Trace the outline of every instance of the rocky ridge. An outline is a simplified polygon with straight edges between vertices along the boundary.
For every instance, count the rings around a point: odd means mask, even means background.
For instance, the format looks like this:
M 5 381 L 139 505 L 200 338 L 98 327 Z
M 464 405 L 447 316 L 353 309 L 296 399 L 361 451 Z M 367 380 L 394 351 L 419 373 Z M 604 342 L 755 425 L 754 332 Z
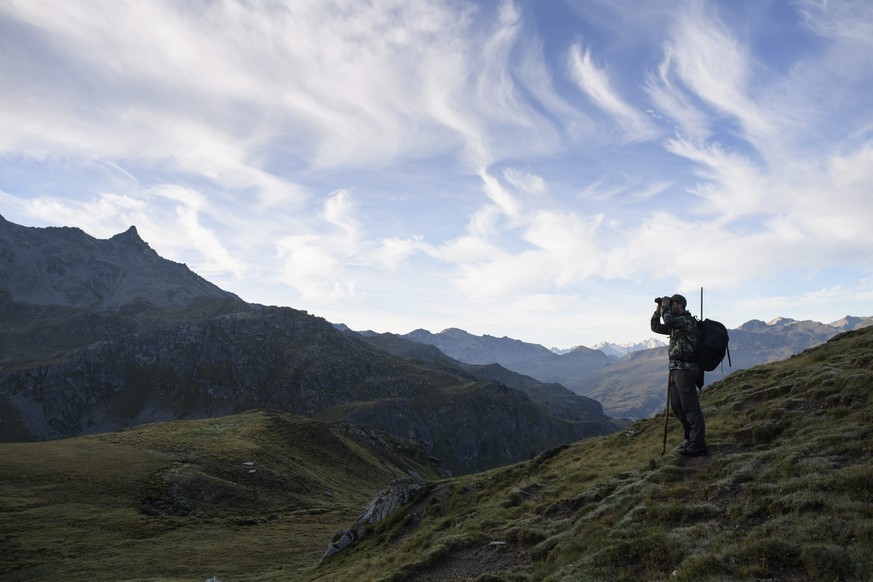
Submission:
M 0 364 L 0 441 L 51 439 L 109 431 L 155 421 L 219 416 L 254 408 L 271 408 L 333 421 L 352 420 L 391 431 L 404 438 L 416 438 L 455 472 L 477 471 L 529 457 L 550 446 L 616 430 L 600 408 L 556 418 L 523 391 L 471 375 L 453 363 L 401 358 L 336 329 L 330 323 L 299 310 L 248 304 L 200 279 L 184 266 L 160 258 L 132 230 L 101 242 L 75 229 L 34 229 L 3 222 L 0 235 L 4 276 L 0 278 L 0 346 L 5 347 Z M 27 257 L 32 260 L 24 285 L 8 274 Z M 395 410 L 415 412 L 405 423 L 390 417 Z M 463 425 L 474 422 L 482 434 L 463 434 Z M 442 405 L 462 399 L 468 409 Z M 564 390 L 566 396 L 581 402 L 589 401 Z
M 134 226 L 106 241 L 93 238 L 77 228 L 63 227 L 34 228 L 17 225 L 0 217 L 0 288 L 14 300 L 35 305 L 59 305 L 73 307 L 119 307 L 144 299 L 159 307 L 173 309 L 185 307 L 195 299 L 210 298 L 238 298 L 233 294 L 223 290 L 194 273 L 186 265 L 162 259 L 140 236 Z

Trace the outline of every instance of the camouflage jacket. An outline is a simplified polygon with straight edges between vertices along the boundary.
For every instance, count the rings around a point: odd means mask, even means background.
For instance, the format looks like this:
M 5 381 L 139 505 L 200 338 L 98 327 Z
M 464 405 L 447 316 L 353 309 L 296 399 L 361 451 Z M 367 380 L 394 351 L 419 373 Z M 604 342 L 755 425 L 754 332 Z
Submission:
M 687 311 L 679 315 L 672 315 L 668 308 L 663 307 L 654 313 L 651 319 L 651 328 L 653 332 L 670 336 L 668 353 L 670 369 L 685 369 L 699 372 L 699 366 L 696 361 L 697 355 L 698 332 L 696 319 Z

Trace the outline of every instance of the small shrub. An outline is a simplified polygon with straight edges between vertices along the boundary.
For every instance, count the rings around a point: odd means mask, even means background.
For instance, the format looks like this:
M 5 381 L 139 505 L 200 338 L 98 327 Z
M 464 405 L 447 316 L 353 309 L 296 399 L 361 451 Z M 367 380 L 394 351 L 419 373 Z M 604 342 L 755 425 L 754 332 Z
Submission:
M 548 537 L 546 533 L 540 529 L 523 526 L 524 527 L 514 527 L 507 531 L 505 535 L 505 540 L 509 543 L 520 543 L 526 545 L 530 545 L 537 544 Z
M 730 559 L 708 553 L 691 556 L 687 559 L 677 568 L 675 580 L 678 582 L 695 582 L 703 580 L 735 579 L 738 574 L 736 566 Z
M 781 435 L 784 430 L 784 426 L 782 422 L 775 420 L 764 420 L 751 426 L 751 436 L 755 443 L 760 444 L 768 444 L 773 442 Z
M 873 468 L 869 465 L 857 465 L 844 467 L 833 476 L 833 486 L 835 490 L 844 492 L 854 499 L 859 499 L 868 502 L 873 502 Z
M 529 554 L 532 560 L 536 562 L 543 561 L 547 559 L 549 555 L 562 539 L 564 535 L 556 535 L 542 541 L 530 550 Z
M 508 492 L 506 497 L 501 504 L 503 508 L 510 508 L 520 506 L 524 502 L 525 498 L 525 494 L 522 490 L 518 488 L 514 488 Z
M 748 578 L 778 578 L 787 571 L 803 571 L 805 567 L 800 558 L 800 550 L 798 546 L 775 537 L 762 539 L 754 539 L 744 543 L 738 547 L 736 558 L 739 565 L 741 576 Z
M 845 549 L 835 545 L 813 545 L 802 548 L 801 557 L 811 578 L 822 580 L 849 579 L 856 577 L 857 572 L 853 562 Z
M 631 539 L 625 539 L 611 545 L 602 551 L 591 557 L 596 565 L 611 573 L 615 580 L 627 580 L 652 579 L 660 577 L 673 571 L 679 563 L 681 559 L 678 548 L 670 544 L 663 533 L 655 531 L 641 534 Z

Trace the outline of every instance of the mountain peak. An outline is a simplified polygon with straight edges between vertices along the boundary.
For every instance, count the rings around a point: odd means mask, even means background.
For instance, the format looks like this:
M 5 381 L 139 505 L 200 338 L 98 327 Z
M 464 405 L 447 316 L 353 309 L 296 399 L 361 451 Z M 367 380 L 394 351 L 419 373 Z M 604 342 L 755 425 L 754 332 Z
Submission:
M 453 327 L 444 329 L 437 335 L 443 335 L 451 337 L 466 337 L 471 336 L 471 334 L 459 328 Z
M 141 241 L 141 238 L 138 233 L 137 229 L 135 225 L 131 225 L 128 230 L 123 233 L 119 233 L 121 234 L 115 236 L 125 236 L 131 238 L 139 238 Z
M 830 324 L 831 326 L 847 330 L 852 330 L 862 326 L 869 325 L 870 318 L 868 318 L 846 315 L 845 317 Z
M 107 240 L 96 239 L 78 228 L 66 227 L 37 228 L 17 225 L 4 220 L 0 225 L 0 249 L 9 260 L 9 270 L 0 274 L 0 291 L 5 291 L 14 299 L 25 303 L 82 307 L 116 307 L 144 299 L 155 305 L 170 308 L 183 307 L 198 298 L 237 298 L 232 293 L 226 292 L 192 272 L 184 265 L 163 259 L 141 238 L 135 226 Z
M 151 248 L 140 236 L 137 229 L 133 224 L 125 231 L 115 235 L 108 240 L 112 243 L 124 243 L 134 247 L 145 247 L 151 250 Z

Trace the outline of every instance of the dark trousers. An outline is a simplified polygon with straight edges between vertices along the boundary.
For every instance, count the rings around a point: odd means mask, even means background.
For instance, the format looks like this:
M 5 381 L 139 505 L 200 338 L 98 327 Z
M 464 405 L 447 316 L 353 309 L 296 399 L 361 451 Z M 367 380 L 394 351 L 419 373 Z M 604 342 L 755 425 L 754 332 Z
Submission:
M 683 426 L 685 437 L 689 444 L 689 448 L 694 450 L 706 448 L 704 418 L 699 401 L 695 381 L 697 375 L 695 371 L 680 369 L 671 369 L 669 374 L 670 390 L 670 401 L 671 407 Z

